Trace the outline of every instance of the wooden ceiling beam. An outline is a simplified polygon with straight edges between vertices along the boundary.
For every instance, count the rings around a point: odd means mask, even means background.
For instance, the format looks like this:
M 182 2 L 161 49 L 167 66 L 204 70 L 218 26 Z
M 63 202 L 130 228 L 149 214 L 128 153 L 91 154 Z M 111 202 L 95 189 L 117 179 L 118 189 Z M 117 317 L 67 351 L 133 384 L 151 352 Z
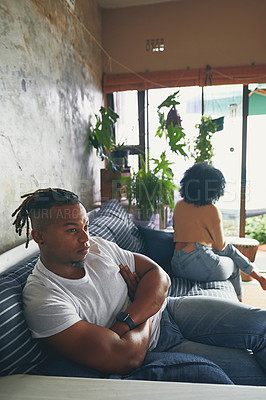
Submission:
M 205 68 L 162 71 L 157 71 L 133 73 L 123 73 L 117 74 L 105 73 L 103 77 L 103 93 L 109 93 L 130 90 L 136 90 L 141 91 L 149 89 L 169 87 L 202 86 L 233 84 L 264 83 L 266 82 L 266 64 L 261 65 L 240 66 L 228 67 L 219 67 L 215 68 L 208 66 Z

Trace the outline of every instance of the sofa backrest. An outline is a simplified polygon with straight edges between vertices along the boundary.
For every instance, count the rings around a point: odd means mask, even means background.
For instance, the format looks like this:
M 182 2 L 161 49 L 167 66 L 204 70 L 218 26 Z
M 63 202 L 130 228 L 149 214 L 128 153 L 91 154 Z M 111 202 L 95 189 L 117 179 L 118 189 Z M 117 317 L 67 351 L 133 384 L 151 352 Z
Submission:
M 25 262 L 29 260 L 34 256 L 37 256 L 39 253 L 39 249 L 37 244 L 32 240 L 30 240 L 29 245 L 27 249 L 25 247 L 25 243 L 22 244 L 0 255 L 0 274 L 1 274 L 15 267 L 20 265 Z

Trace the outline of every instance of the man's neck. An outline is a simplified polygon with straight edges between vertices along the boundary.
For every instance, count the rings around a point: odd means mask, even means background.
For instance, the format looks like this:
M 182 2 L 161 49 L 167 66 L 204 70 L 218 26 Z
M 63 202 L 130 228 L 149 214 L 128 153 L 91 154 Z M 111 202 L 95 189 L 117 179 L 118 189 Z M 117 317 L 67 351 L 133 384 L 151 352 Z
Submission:
M 85 271 L 83 266 L 77 266 L 73 264 L 75 263 L 63 264 L 58 264 L 54 262 L 50 262 L 42 255 L 40 255 L 40 259 L 42 263 L 48 270 L 61 277 L 68 279 L 74 279 L 72 280 L 84 278 L 83 277 L 85 276 Z

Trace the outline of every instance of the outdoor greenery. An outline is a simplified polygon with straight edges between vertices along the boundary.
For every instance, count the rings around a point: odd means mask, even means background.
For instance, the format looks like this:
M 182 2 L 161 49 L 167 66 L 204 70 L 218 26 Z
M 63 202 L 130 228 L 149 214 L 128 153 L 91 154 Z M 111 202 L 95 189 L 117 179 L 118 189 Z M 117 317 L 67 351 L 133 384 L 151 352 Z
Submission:
M 259 241 L 260 245 L 266 243 L 266 214 L 263 215 L 254 217 L 250 217 L 246 219 L 246 223 L 245 232 L 247 237 L 253 238 Z
M 116 144 L 114 133 L 114 126 L 119 116 L 110 108 L 105 109 L 104 107 L 100 107 L 100 116 L 95 114 L 96 119 L 96 123 L 94 128 L 90 123 L 87 130 L 86 141 L 87 147 L 89 151 L 95 147 L 97 155 L 101 158 L 102 161 L 106 160 L 107 169 L 116 171 L 122 168 L 117 164 L 115 162 L 111 156 L 111 152 L 118 149 L 124 146 Z
M 196 128 L 199 128 L 199 133 L 194 142 L 193 147 L 194 147 L 191 151 L 191 155 L 195 160 L 196 163 L 205 161 L 206 162 L 212 163 L 212 159 L 214 155 L 214 149 L 212 144 L 211 139 L 213 135 L 217 130 L 217 125 L 215 121 L 209 116 L 201 116 L 201 123 L 196 125 Z

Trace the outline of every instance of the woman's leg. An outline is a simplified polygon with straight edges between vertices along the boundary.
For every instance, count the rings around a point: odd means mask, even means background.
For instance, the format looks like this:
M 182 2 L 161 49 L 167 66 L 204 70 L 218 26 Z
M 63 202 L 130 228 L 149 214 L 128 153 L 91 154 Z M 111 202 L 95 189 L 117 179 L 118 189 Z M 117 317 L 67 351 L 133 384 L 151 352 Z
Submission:
M 188 340 L 200 343 L 218 346 L 252 350 L 257 361 L 266 375 L 266 310 L 256 308 L 240 303 L 229 301 L 223 299 L 199 296 L 177 298 L 169 297 L 167 308 L 171 316 L 174 320 L 184 338 Z
M 251 261 L 245 256 L 235 247 L 230 243 L 228 243 L 222 251 L 214 250 L 215 254 L 216 254 L 220 256 L 230 257 L 232 259 L 239 269 L 241 269 L 244 273 L 248 275 L 253 271 L 253 267 Z
M 172 259 L 171 266 L 174 275 L 188 279 L 202 281 L 220 281 L 230 279 L 235 289 L 237 295 L 240 300 L 242 297 L 242 289 L 240 272 L 233 260 L 229 257 L 222 255 L 221 256 L 217 254 L 210 248 L 197 243 L 195 243 L 195 249 L 187 254 L 184 248 L 180 251 L 175 251 Z

